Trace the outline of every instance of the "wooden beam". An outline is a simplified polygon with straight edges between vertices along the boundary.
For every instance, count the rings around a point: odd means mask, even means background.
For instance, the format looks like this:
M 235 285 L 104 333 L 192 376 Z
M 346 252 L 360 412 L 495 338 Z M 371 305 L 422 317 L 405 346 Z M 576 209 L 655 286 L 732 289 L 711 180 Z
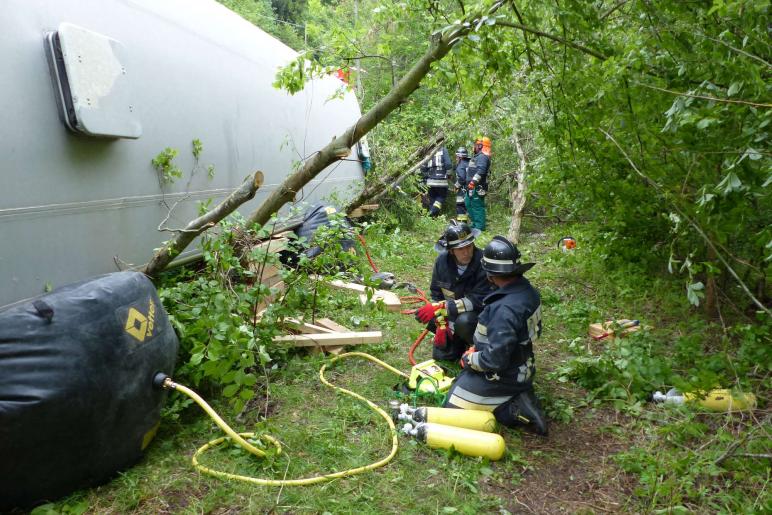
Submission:
M 623 320 L 611 321 L 607 321 L 604 323 L 594 323 L 589 325 L 589 336 L 597 340 L 604 339 L 606 338 L 612 341 L 615 337 L 615 326 L 620 328 L 619 336 L 623 337 L 629 333 L 639 331 L 641 328 L 639 322 L 625 319 Z
M 341 332 L 351 332 L 351 330 L 332 320 L 328 318 L 324 318 L 320 319 L 316 319 L 315 324 L 327 328 L 334 331 Z
M 374 289 L 370 302 L 376 302 L 382 300 L 388 311 L 398 311 L 403 307 L 398 295 L 390 291 Z M 334 288 L 360 292 L 360 301 L 364 304 L 368 303 L 367 292 L 367 287 L 359 284 L 346 282 L 338 280 L 326 282 Z
M 271 239 L 265 240 L 261 242 L 254 245 L 252 250 L 264 250 L 271 253 L 277 253 L 287 249 L 289 243 L 289 239 L 285 237 L 281 236 L 282 237 L 275 237 Z
M 331 333 L 335 333 L 336 331 L 322 326 L 304 322 L 304 321 L 293 318 L 285 318 L 282 323 L 282 325 L 295 331 L 302 333 L 308 334 Z
M 384 340 L 381 331 L 372 331 L 368 332 L 325 333 L 294 335 L 278 336 L 273 338 L 273 342 L 281 344 L 285 343 L 295 347 L 314 346 L 345 345 L 354 345 L 376 343 L 380 343 Z
M 347 216 L 350 218 L 359 218 L 364 216 L 378 209 L 380 204 L 366 204 L 353 209 Z
M 317 325 L 324 327 L 333 331 L 342 332 L 353 332 L 347 328 L 328 318 L 323 318 L 321 319 L 316 319 L 315 321 Z M 323 347 L 323 351 L 336 355 L 340 354 L 344 349 L 343 344 L 338 346 L 329 346 Z
M 283 281 L 280 281 L 270 286 L 271 290 L 276 290 L 271 292 L 271 294 L 262 299 L 256 309 L 262 318 L 262 313 L 278 296 L 281 300 L 281 294 L 283 294 L 285 290 L 286 286 Z

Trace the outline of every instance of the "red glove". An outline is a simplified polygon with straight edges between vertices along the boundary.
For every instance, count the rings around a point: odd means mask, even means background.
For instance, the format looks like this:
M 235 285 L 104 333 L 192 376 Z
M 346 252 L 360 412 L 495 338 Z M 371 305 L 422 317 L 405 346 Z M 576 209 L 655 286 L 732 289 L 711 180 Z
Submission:
M 476 183 L 474 181 L 470 181 L 468 185 L 468 189 L 469 191 L 473 191 L 476 187 Z
M 423 306 L 417 310 L 415 314 L 415 318 L 419 321 L 423 323 L 428 323 L 437 316 L 437 311 L 438 311 L 444 308 L 444 301 L 436 304 L 428 303 Z
M 435 333 L 434 341 L 433 342 L 435 347 L 444 348 L 452 337 L 452 331 L 449 327 L 444 324 L 440 324 Z
M 476 350 L 474 346 L 472 346 L 466 350 L 462 356 L 459 362 L 462 368 L 465 368 L 466 364 L 468 361 L 469 357 L 472 353 L 476 352 Z

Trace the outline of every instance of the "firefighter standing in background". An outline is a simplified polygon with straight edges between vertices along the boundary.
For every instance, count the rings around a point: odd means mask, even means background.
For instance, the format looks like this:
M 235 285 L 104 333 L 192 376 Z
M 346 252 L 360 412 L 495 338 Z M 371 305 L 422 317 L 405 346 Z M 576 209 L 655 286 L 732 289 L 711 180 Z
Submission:
M 463 147 L 459 147 L 455 154 L 457 161 L 455 172 L 456 172 L 455 192 L 456 196 L 456 219 L 460 222 L 468 222 L 468 217 L 465 202 L 466 196 L 467 174 L 467 170 L 469 163 L 469 158 L 467 149 Z
M 447 148 L 443 146 L 429 159 L 421 165 L 420 169 L 428 188 L 429 206 L 429 215 L 435 217 L 439 215 L 441 211 L 448 194 L 448 175 L 452 167 L 452 165 Z
M 470 161 L 467 170 L 467 191 L 465 203 L 467 211 L 472 223 L 472 227 L 482 230 L 486 229 L 486 219 L 485 196 L 487 192 L 488 180 L 488 174 L 490 166 L 491 144 L 491 140 L 487 137 L 481 137 L 476 139 L 474 149 L 474 155 Z
M 474 335 L 474 345 L 463 356 L 461 362 L 463 370 L 455 379 L 447 398 L 446 407 L 476 410 L 491 411 L 499 423 L 509 427 L 523 426 L 543 435 L 547 434 L 547 423 L 533 389 L 533 379 L 535 373 L 533 343 L 540 337 L 542 329 L 540 296 L 538 292 L 522 274 L 535 264 L 519 262 L 520 253 L 514 244 L 502 236 L 497 236 L 483 249 L 482 266 L 489 279 L 498 288 L 484 298 L 485 307 L 480 314 Z

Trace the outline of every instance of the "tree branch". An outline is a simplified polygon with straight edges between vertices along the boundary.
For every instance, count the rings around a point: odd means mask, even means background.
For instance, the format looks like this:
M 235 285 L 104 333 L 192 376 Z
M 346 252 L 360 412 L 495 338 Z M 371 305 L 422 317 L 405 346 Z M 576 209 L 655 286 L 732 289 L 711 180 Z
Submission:
M 670 90 L 647 84 L 634 81 L 634 84 L 647 88 L 656 90 L 674 95 L 707 100 L 723 103 L 730 103 L 748 105 L 756 107 L 768 108 L 772 108 L 772 104 L 768 104 L 756 103 L 743 100 L 722 99 L 720 98 L 704 95 L 698 95 Z
M 575 49 L 604 61 L 609 57 L 600 52 L 568 40 L 560 36 L 544 32 L 522 24 L 501 20 L 496 20 L 496 26 L 503 26 L 518 29 L 524 32 L 528 32 L 569 46 Z
M 525 43 L 528 61 L 529 63 L 529 68 L 533 71 L 534 65 L 532 52 L 526 31 L 523 31 L 523 38 Z M 511 0 L 512 7 L 518 20 L 521 25 L 525 25 L 523 19 L 514 1 L 515 0 Z
M 611 7 L 599 17 L 599 20 L 603 20 L 618 9 L 625 5 L 629 0 L 619 0 L 616 4 Z
M 185 229 L 178 232 L 176 236 L 167 242 L 156 252 L 148 263 L 141 271 L 151 277 L 155 277 L 200 234 L 220 221 L 231 213 L 243 203 L 253 198 L 259 188 L 263 183 L 264 177 L 262 172 L 258 171 L 246 179 L 241 185 L 219 204 L 205 214 L 188 223 Z
M 772 312 L 757 299 L 718 250 L 710 238 L 704 232 L 695 221 L 694 221 L 671 199 L 662 191 L 657 183 L 640 171 L 625 151 L 619 144 L 614 137 L 603 129 L 599 128 L 600 131 L 609 138 L 620 151 L 636 173 L 655 189 L 661 196 L 668 200 L 676 211 L 685 219 L 686 219 L 699 235 L 713 251 L 726 268 L 739 284 L 743 290 L 755 304 L 769 316 L 772 316 Z
M 760 57 L 733 46 L 727 43 L 722 40 L 706 35 L 707 34 L 698 33 L 698 35 L 715 42 L 725 46 L 730 49 L 738 53 L 747 57 L 758 61 L 767 67 L 772 69 L 772 64 Z

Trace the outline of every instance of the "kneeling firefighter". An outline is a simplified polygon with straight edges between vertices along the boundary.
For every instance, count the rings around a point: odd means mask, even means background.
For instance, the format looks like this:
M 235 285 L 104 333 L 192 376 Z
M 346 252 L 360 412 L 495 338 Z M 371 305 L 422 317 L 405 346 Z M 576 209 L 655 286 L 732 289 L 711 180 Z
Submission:
M 533 378 L 535 373 L 533 343 L 540 337 L 542 328 L 540 297 L 538 292 L 523 275 L 535 263 L 519 263 L 520 253 L 514 244 L 502 236 L 496 236 L 483 250 L 482 267 L 497 289 L 484 298 L 485 307 L 480 315 L 474 335 L 474 346 L 463 355 L 461 362 L 463 369 L 454 382 L 449 392 L 445 406 L 464 409 L 491 411 L 500 424 L 510 427 L 525 427 L 543 435 L 547 435 L 547 423 L 533 389 Z
M 416 319 L 428 325 L 428 329 L 435 333 L 433 353 L 433 358 L 437 360 L 457 360 L 473 342 L 473 333 L 478 320 L 478 316 L 483 307 L 483 298 L 493 290 L 481 265 L 482 251 L 474 245 L 474 241 L 479 232 L 470 228 L 467 223 L 458 223 L 453 219 L 434 248 L 440 252 L 434 264 L 430 288 L 432 303 L 425 305 L 416 312 Z

